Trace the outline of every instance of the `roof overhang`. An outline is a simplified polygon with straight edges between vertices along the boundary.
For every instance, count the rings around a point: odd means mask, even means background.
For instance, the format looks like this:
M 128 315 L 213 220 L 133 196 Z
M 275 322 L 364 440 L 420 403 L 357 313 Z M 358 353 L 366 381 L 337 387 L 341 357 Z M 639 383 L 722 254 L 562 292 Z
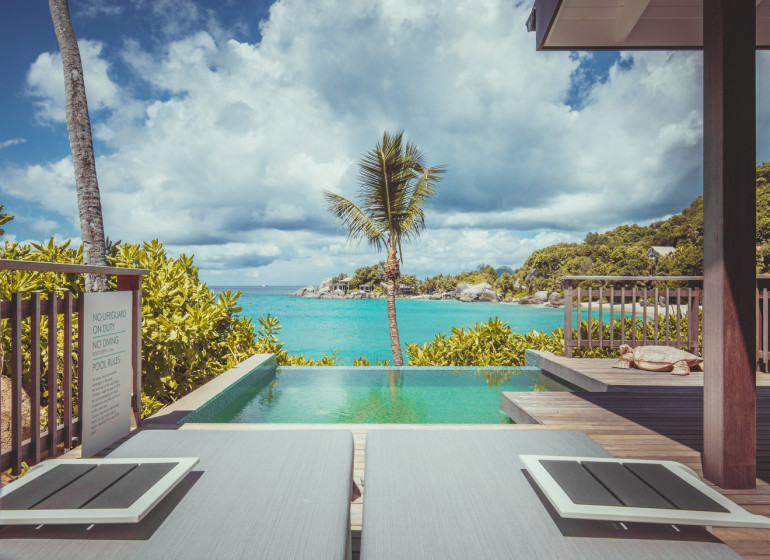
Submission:
M 703 19 L 702 12 L 703 0 L 535 0 L 527 26 L 530 31 L 536 31 L 537 50 L 700 50 L 703 45 Z M 757 49 L 770 49 L 770 0 L 754 0 L 756 4 L 757 28 Z

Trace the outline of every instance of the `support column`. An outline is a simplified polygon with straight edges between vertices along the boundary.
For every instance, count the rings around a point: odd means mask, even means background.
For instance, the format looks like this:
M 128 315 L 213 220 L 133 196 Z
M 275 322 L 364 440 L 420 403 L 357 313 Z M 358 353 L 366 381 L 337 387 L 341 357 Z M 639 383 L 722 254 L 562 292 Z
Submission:
M 756 24 L 755 2 L 748 0 L 703 0 L 704 48 L 704 317 L 703 338 L 705 364 L 704 395 L 704 476 L 722 488 L 754 488 L 756 480 L 756 424 L 755 269 L 755 239 L 756 203 L 755 180 L 756 139 L 755 46 Z

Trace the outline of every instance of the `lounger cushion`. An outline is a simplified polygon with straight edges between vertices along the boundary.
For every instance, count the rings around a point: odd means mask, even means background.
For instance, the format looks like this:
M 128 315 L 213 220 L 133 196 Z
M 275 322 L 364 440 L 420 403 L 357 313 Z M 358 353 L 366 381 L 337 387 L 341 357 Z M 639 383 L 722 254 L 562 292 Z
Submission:
M 353 444 L 351 432 L 344 430 L 200 431 L 194 430 L 148 430 L 138 434 L 119 447 L 108 457 L 200 457 L 200 464 L 141 523 L 124 525 L 97 525 L 88 530 L 84 525 L 58 526 L 48 525 L 39 530 L 29 526 L 6 527 L 0 533 L 0 559 L 54 558 L 58 560 L 151 559 L 288 558 L 346 558 L 349 530 L 349 504 L 352 474 Z
M 598 560 L 677 559 L 737 559 L 741 557 L 700 527 L 679 527 L 680 532 L 668 525 L 627 524 L 629 531 L 612 522 L 561 519 L 526 473 L 518 455 L 523 454 L 542 454 L 609 457 L 605 450 L 581 432 L 533 430 L 372 430 L 367 433 L 361 560 L 409 559 L 490 559 L 513 558 L 517 560 L 572 559 Z

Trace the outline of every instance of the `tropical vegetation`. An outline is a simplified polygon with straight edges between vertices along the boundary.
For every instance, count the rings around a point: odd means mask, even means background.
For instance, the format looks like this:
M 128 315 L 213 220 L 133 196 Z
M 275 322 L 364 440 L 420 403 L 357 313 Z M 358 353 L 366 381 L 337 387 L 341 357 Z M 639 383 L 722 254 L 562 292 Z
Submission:
M 429 199 L 435 195 L 434 187 L 441 179 L 440 175 L 445 171 L 443 166 L 427 166 L 422 152 L 411 142 L 404 142 L 404 131 L 394 134 L 384 133 L 382 139 L 374 148 L 364 155 L 359 165 L 359 205 L 340 195 L 324 190 L 324 197 L 329 211 L 336 216 L 347 231 L 349 241 L 366 241 L 378 251 L 386 251 L 384 273 L 388 283 L 387 304 L 389 328 L 394 365 L 403 365 L 403 360 L 397 323 L 395 301 L 397 286 L 396 282 L 400 276 L 400 263 L 403 259 L 401 249 L 403 243 L 418 237 L 425 228 L 425 210 Z
M 562 290 L 560 277 L 566 275 L 703 275 L 703 197 L 698 197 L 679 214 L 647 226 L 623 225 L 604 233 L 589 233 L 583 243 L 561 243 L 535 251 L 515 274 L 515 280 L 533 290 Z M 770 273 L 770 164 L 764 163 L 756 168 L 756 273 Z M 653 246 L 670 246 L 676 249 L 671 255 L 654 258 L 647 257 L 646 252 Z

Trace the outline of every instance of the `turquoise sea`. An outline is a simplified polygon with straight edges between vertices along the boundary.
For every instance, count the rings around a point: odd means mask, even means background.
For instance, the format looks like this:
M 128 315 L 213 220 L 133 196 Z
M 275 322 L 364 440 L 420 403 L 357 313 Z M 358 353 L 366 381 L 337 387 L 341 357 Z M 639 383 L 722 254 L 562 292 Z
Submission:
M 268 313 L 278 318 L 282 327 L 278 335 L 288 353 L 316 359 L 336 353 L 341 362 L 352 366 L 353 358 L 363 356 L 375 365 L 380 360 L 392 360 L 385 300 L 355 300 L 309 299 L 287 295 L 302 286 L 233 287 L 211 286 L 214 291 L 229 290 L 242 292 L 239 303 L 243 309 L 241 316 L 252 317 L 256 332 L 258 327 L 257 318 Z M 453 301 L 429 301 L 398 298 L 396 302 L 397 316 L 402 346 L 405 351 L 408 342 L 426 343 L 439 333 L 449 334 L 453 326 L 464 327 L 486 321 L 496 316 L 508 323 L 515 332 L 523 333 L 533 330 L 550 331 L 563 324 L 564 310 L 514 304 L 468 303 Z

